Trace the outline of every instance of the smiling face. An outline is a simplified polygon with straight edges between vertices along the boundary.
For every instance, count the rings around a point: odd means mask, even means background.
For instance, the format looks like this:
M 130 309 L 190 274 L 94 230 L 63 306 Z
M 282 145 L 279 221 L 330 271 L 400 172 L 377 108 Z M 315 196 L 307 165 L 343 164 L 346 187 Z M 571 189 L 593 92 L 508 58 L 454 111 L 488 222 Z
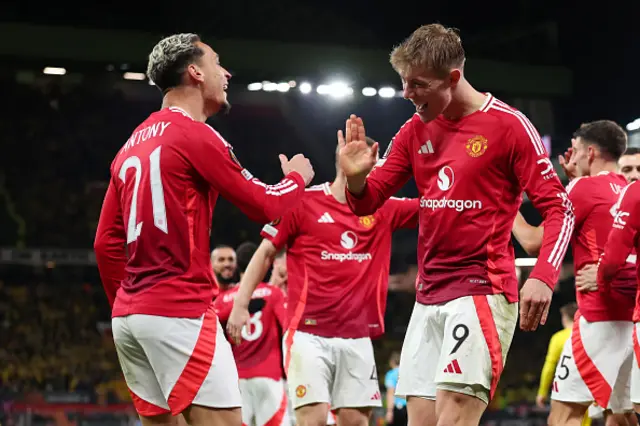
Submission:
M 465 60 L 465 55 L 460 38 L 456 30 L 437 24 L 431 24 L 420 27 L 392 51 L 390 61 L 393 67 L 400 76 L 403 84 L 403 96 L 415 105 L 416 111 L 424 122 L 431 121 L 441 114 L 450 106 L 452 99 L 452 93 L 462 76 L 462 70 Z
M 411 101 L 414 105 L 422 121 L 426 123 L 433 120 L 445 111 L 450 104 L 452 99 L 452 89 L 459 80 L 460 74 L 459 70 L 452 70 L 446 78 L 438 78 L 434 72 L 419 70 L 421 69 L 408 68 L 401 76 L 403 87 L 403 97 Z
M 204 43 L 200 42 L 195 43 L 204 53 L 201 58 L 189 65 L 188 70 L 190 76 L 198 82 L 202 91 L 205 102 L 205 107 L 214 114 L 218 112 L 225 112 L 230 109 L 230 105 L 227 99 L 227 94 L 228 82 L 232 75 L 221 65 L 219 56 L 211 47 Z

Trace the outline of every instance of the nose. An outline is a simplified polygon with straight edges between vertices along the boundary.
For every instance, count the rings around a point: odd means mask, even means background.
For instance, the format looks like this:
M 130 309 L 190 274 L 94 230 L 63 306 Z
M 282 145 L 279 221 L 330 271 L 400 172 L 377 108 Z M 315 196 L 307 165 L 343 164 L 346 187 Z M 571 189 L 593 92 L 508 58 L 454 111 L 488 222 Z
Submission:
M 230 72 L 224 68 L 223 67 L 223 72 L 226 79 L 229 80 L 233 77 L 232 76 Z
M 406 85 L 404 85 L 403 88 L 403 98 L 406 99 L 412 99 L 414 95 L 414 94 L 413 90 Z

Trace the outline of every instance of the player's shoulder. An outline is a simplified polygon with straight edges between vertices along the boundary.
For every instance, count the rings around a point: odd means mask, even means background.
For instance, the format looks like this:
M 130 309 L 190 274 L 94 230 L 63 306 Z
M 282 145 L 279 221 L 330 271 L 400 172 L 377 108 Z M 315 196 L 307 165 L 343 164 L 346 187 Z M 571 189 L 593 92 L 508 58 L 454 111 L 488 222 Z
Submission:
M 233 303 L 233 302 L 238 291 L 239 286 L 237 285 L 225 290 L 221 290 L 214 302 L 214 305 L 218 305 L 218 306 L 226 304 Z
M 324 183 L 310 186 L 305 189 L 305 195 L 308 197 L 314 197 L 325 196 L 330 195 L 330 185 L 328 181 Z
M 564 342 L 568 337 L 571 333 L 571 329 L 570 328 L 566 328 L 558 331 L 552 335 L 551 340 L 552 343 L 561 344 L 565 343 Z
M 482 116 L 489 120 L 492 125 L 499 125 L 500 127 L 507 128 L 517 133 L 525 133 L 532 137 L 537 131 L 531 122 L 525 114 L 516 108 L 504 102 L 488 93 L 488 98 L 484 105 L 479 110 L 485 114 Z
M 597 181 L 594 181 L 594 177 L 588 176 L 581 176 L 575 178 L 570 181 L 566 188 L 566 192 L 573 195 L 575 193 L 583 191 L 585 188 L 590 187 L 595 184 L 597 184 Z

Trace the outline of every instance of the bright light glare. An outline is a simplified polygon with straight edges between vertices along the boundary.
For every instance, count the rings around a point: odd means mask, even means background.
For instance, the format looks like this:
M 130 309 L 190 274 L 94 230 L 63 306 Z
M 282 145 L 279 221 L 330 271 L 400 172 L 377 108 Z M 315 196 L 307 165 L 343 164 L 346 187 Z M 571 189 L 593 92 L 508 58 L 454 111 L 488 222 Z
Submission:
M 283 82 L 282 82 L 277 85 L 277 90 L 280 92 L 288 92 L 290 88 L 290 87 L 289 83 Z
M 263 85 L 263 90 L 269 92 L 277 90 L 278 86 L 276 83 L 270 82 L 264 82 Z
M 377 94 L 377 90 L 375 88 L 371 87 L 366 87 L 362 89 L 362 95 L 370 97 L 370 96 L 374 96 Z
M 258 82 L 253 82 L 255 83 L 250 83 L 247 87 L 248 90 L 251 91 L 257 91 L 261 90 L 263 86 L 262 83 Z
M 43 71 L 44 74 L 53 75 L 64 75 L 66 74 L 66 70 L 65 68 L 57 67 L 45 67 Z
M 146 78 L 144 73 L 132 72 L 125 72 L 123 76 L 125 80 L 133 80 L 142 81 Z
M 638 118 L 633 121 L 629 123 L 626 125 L 626 129 L 629 131 L 635 131 L 640 129 L 640 118 Z
M 378 94 L 380 97 L 387 98 L 392 98 L 395 94 L 395 90 L 391 87 L 383 87 L 379 89 Z
M 530 267 L 535 266 L 537 259 L 538 258 L 516 258 L 515 261 L 515 266 L 522 267 Z
M 303 82 L 302 84 L 301 82 L 299 89 L 303 94 L 307 94 L 311 92 L 312 88 L 311 84 L 307 82 Z
M 353 89 L 345 83 L 341 82 L 335 82 L 328 85 L 319 85 L 317 89 L 318 94 L 323 95 L 328 95 L 334 98 L 342 98 L 353 94 Z

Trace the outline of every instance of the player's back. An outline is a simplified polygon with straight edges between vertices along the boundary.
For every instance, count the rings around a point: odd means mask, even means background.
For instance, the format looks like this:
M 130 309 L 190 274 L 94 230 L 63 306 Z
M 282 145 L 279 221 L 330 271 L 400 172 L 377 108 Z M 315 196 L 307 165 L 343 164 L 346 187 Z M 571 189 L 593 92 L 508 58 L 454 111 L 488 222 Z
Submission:
M 353 214 L 347 205 L 337 201 L 331 192 L 330 185 L 325 183 L 307 189 L 301 205 L 276 223 L 265 226 L 261 235 L 272 241 L 277 248 L 287 247 L 288 300 L 287 309 L 291 328 L 326 337 L 360 338 L 381 335 L 383 330 L 392 236 L 393 229 L 404 227 L 416 227 L 418 216 L 418 200 L 392 198 L 373 215 L 358 217 Z
M 602 172 L 595 176 L 576 178 L 566 189 L 573 204 L 576 218 L 575 230 L 571 241 L 573 253 L 575 274 L 588 264 L 597 264 L 604 250 L 614 219 L 613 208 L 627 182 L 623 176 L 612 172 Z M 602 292 L 577 292 L 577 300 L 581 314 L 589 321 L 626 320 L 631 320 L 634 306 L 634 298 L 636 291 L 635 265 L 627 262 L 619 271 L 611 285 L 611 291 L 607 297 L 603 297 Z
M 116 156 L 111 167 L 112 180 L 120 203 L 127 240 L 128 257 L 124 277 L 113 308 L 113 316 L 126 315 L 132 313 L 184 317 L 200 317 L 211 303 L 216 287 L 209 263 L 209 244 L 210 226 L 217 195 L 195 171 L 190 162 L 188 133 L 192 134 L 194 126 L 200 132 L 205 124 L 194 121 L 177 108 L 167 108 L 152 114 L 138 126 Z
M 285 327 L 284 293 L 278 288 L 266 283 L 260 283 L 252 295 L 249 307 L 251 328 L 247 330 L 244 326 L 241 333 L 242 339 L 240 344 L 232 346 L 240 379 L 263 377 L 279 380 L 284 377 L 282 357 L 282 338 Z M 239 286 L 236 286 L 219 294 L 214 303 L 215 308 L 221 322 L 224 326 L 229 317 Z

